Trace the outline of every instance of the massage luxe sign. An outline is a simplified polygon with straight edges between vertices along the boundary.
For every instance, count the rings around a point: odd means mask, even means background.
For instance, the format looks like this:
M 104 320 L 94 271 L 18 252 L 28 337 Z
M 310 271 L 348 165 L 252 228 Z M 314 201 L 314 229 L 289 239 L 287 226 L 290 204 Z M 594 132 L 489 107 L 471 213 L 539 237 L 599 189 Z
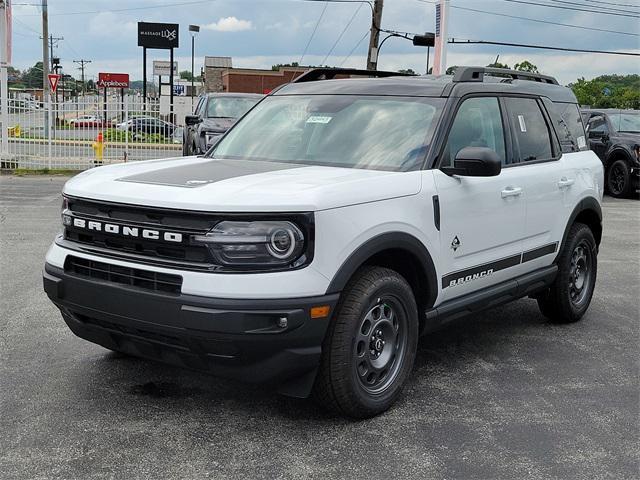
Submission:
M 138 46 L 155 49 L 165 49 L 178 48 L 179 44 L 179 24 L 138 22 Z

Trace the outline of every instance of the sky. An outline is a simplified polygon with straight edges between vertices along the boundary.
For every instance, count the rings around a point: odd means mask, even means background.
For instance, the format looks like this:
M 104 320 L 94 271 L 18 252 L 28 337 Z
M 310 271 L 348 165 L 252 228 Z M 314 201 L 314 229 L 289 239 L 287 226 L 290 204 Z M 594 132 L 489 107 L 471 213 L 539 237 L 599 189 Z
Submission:
M 49 0 L 49 33 L 63 38 L 54 50 L 54 56 L 60 57 L 64 71 L 80 78 L 74 60 L 85 59 L 92 60 L 85 71 L 88 78 L 96 76 L 99 71 L 129 73 L 132 80 L 142 79 L 142 48 L 137 46 L 137 21 L 178 23 L 180 27 L 180 47 L 174 52 L 180 70 L 191 69 L 191 41 L 188 24 L 200 24 L 201 30 L 195 40 L 196 72 L 200 70 L 205 55 L 233 57 L 233 66 L 240 68 L 270 68 L 273 64 L 295 62 L 361 68 L 365 67 L 372 8 L 365 2 L 326 3 L 321 1 L 287 0 L 81 0 Z M 640 0 L 451 0 L 449 38 L 507 42 L 610 51 L 640 52 Z M 602 74 L 640 73 L 640 57 L 535 50 L 502 46 L 449 44 L 447 56 L 447 65 L 485 65 L 494 61 L 499 54 L 499 62 L 510 65 L 526 59 L 537 65 L 541 73 L 553 75 L 564 85 L 581 77 L 589 79 Z M 13 66 L 23 70 L 42 58 L 42 30 L 40 0 L 13 0 Z M 435 28 L 435 8 L 430 0 L 385 0 L 381 28 L 412 33 L 432 32 Z M 378 68 L 386 70 L 411 69 L 423 74 L 426 67 L 426 48 L 413 46 L 407 39 L 391 38 L 381 48 Z M 151 49 L 148 53 L 149 73 L 152 60 L 169 60 L 169 51 Z M 623 32 L 615 33 L 549 24 L 540 21 L 568 24 L 595 29 Z M 576 9 L 606 11 L 610 14 L 581 11 Z

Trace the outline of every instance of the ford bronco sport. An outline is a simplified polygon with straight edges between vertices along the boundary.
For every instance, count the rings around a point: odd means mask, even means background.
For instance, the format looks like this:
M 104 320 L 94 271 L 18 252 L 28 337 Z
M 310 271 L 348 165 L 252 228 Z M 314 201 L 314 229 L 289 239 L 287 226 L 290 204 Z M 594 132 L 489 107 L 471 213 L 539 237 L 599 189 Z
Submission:
M 542 314 L 554 322 L 576 322 L 586 313 L 595 287 L 598 248 L 602 234 L 603 165 L 588 148 L 575 96 L 549 76 L 466 66 L 451 76 L 392 76 L 384 72 L 320 69 L 311 71 L 262 99 L 202 157 L 156 160 L 95 168 L 70 179 L 63 189 L 62 230 L 47 253 L 43 286 L 74 334 L 112 350 L 248 381 L 274 385 L 280 393 L 304 398 L 313 392 L 322 405 L 353 418 L 371 417 L 389 408 L 399 395 L 415 360 L 418 337 L 464 315 L 526 296 L 537 299 Z

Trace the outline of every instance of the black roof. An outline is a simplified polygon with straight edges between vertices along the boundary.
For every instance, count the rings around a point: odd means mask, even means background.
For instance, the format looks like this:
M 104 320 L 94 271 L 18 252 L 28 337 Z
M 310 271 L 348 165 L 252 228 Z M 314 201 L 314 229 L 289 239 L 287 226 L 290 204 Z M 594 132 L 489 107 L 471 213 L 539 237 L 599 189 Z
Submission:
M 316 94 L 337 95 L 368 95 L 393 96 L 448 97 L 460 97 L 472 93 L 498 93 L 529 94 L 549 97 L 552 102 L 569 103 L 578 103 L 571 89 L 556 84 L 522 79 L 516 79 L 485 75 L 483 81 L 466 81 L 454 82 L 454 77 L 449 75 L 435 76 L 431 74 L 421 76 L 395 76 L 380 78 L 347 78 L 312 81 L 286 84 L 271 95 L 312 95 Z

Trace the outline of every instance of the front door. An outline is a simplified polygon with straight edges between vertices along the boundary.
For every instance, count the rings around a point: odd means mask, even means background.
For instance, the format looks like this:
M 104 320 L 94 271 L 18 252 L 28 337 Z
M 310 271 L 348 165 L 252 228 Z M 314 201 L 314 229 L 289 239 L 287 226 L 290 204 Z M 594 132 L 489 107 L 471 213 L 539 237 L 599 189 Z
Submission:
M 440 278 L 441 300 L 448 300 L 512 278 L 520 273 L 520 264 L 525 227 L 525 200 L 526 192 L 521 173 L 518 168 L 508 168 L 512 161 L 510 144 L 505 133 L 505 120 L 497 97 L 470 97 L 461 103 L 449 132 L 447 142 L 439 161 L 439 166 L 452 166 L 457 151 L 469 146 L 492 148 L 502 160 L 503 169 L 497 177 L 477 177 L 449 176 L 437 169 L 432 170 L 439 198 L 440 209 L 441 239 L 440 268 L 443 273 Z
M 604 115 L 595 115 L 590 118 L 587 127 L 589 143 L 590 148 L 594 151 L 601 160 L 604 160 L 606 151 L 607 151 L 609 144 L 609 129 Z

